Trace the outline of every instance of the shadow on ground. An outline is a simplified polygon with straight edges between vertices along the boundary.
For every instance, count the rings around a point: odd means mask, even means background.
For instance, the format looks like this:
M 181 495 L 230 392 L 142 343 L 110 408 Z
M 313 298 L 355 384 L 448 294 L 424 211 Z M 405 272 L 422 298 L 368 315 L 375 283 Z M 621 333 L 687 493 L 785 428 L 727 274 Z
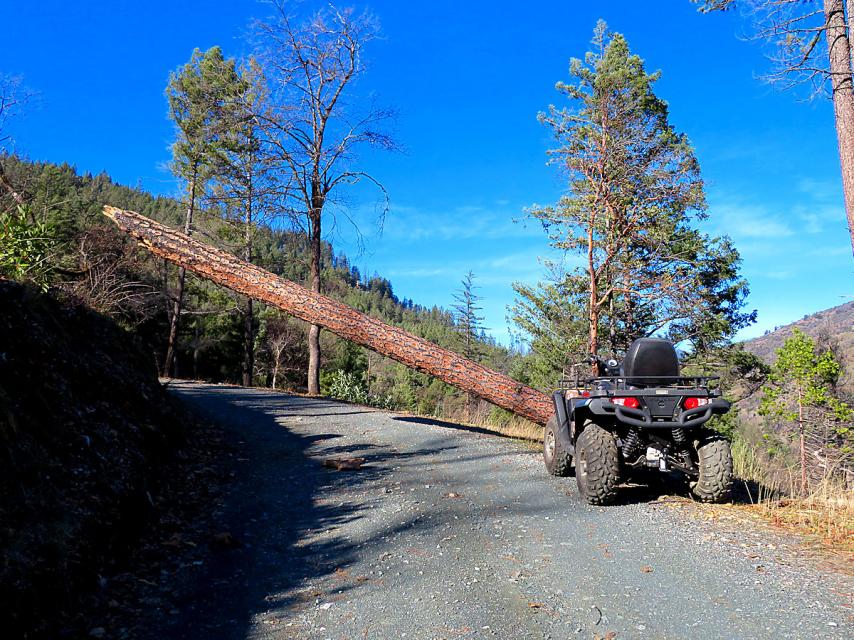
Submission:
M 365 516 L 367 498 L 341 502 L 341 493 L 374 492 L 388 474 L 402 465 L 427 468 L 434 455 L 457 448 L 451 437 L 437 437 L 404 452 L 388 446 L 342 439 L 340 423 L 348 423 L 352 415 L 372 413 L 370 409 L 360 411 L 343 404 L 257 390 L 172 383 L 172 388 L 179 397 L 222 426 L 225 438 L 234 448 L 233 456 L 216 471 L 228 484 L 218 504 L 213 506 L 211 536 L 194 561 L 169 574 L 164 571 L 160 581 L 170 593 L 163 610 L 157 611 L 157 603 L 140 603 L 139 616 L 130 635 L 142 638 L 247 638 L 256 629 L 258 613 L 280 618 L 324 596 L 310 586 L 331 575 L 345 575 L 356 557 L 402 531 L 433 526 L 428 522 L 403 520 L 387 523 L 357 547 L 337 531 L 344 525 Z M 323 459 L 349 456 L 364 458 L 364 466 L 356 471 L 336 471 L 323 467 Z M 331 432 L 323 432 L 324 420 L 336 423 Z M 357 584 L 339 584 L 335 591 L 347 591 Z M 311 433 L 300 427 L 311 424 Z M 442 426 L 460 426 L 433 422 Z
M 394 420 L 411 424 L 424 425 L 432 425 L 455 430 L 487 435 L 494 436 L 501 435 L 496 432 L 487 429 L 475 426 L 458 424 L 437 419 L 414 416 L 402 416 L 398 415 L 393 418 Z
M 200 386 L 175 384 L 177 395 L 223 426 L 226 438 L 236 446 L 235 456 L 217 471 L 222 477 L 231 479 L 220 504 L 213 506 L 210 552 L 185 569 L 185 575 L 162 576 L 164 581 L 173 581 L 172 611 L 166 611 L 145 629 L 138 629 L 139 637 L 162 638 L 189 638 L 193 637 L 246 638 L 256 614 L 271 608 L 287 608 L 312 595 L 298 593 L 301 584 L 345 568 L 352 562 L 354 549 L 348 541 L 334 534 L 338 527 L 361 516 L 362 506 L 326 502 L 324 497 L 342 483 L 354 487 L 381 478 L 392 459 L 401 459 L 401 454 L 371 444 L 335 446 L 339 433 L 300 434 L 290 427 L 291 422 L 364 412 L 334 403 L 236 388 L 217 388 L 215 392 Z M 365 468 L 355 472 L 335 472 L 321 466 L 323 457 L 356 455 L 367 459 Z M 296 596 L 280 597 L 276 594 L 296 592 Z

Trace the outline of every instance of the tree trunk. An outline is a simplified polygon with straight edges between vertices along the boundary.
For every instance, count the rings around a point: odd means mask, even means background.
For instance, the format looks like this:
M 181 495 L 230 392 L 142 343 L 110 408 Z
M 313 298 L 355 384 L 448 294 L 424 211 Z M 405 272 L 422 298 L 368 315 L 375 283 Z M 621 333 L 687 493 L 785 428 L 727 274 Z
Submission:
M 273 347 L 274 353 L 274 366 L 272 378 L 271 388 L 276 389 L 277 387 L 277 380 L 281 357 L 281 351 L 275 346 Z
M 854 32 L 852 32 L 852 25 L 854 25 L 854 0 L 847 0 L 846 5 L 846 24 L 849 41 L 849 48 L 851 51 L 851 59 L 852 71 L 854 71 L 854 43 L 851 42 L 854 40 Z
M 800 387 L 798 390 L 798 414 L 799 436 L 799 449 L 801 473 L 801 495 L 806 498 L 808 491 L 808 486 L 806 460 L 805 439 L 805 429 L 803 413 L 803 395 Z
M 163 377 L 170 377 L 173 372 L 177 343 L 178 332 L 184 292 L 186 272 L 184 266 L 179 266 L 178 280 L 170 324 L 166 355 L 163 368 Z M 192 233 L 192 224 L 194 212 L 196 191 L 196 182 L 195 178 L 190 181 L 189 193 L 190 197 L 185 219 L 184 233 L 189 237 Z
M 322 197 L 318 195 L 320 187 L 313 185 L 312 210 L 310 217 L 310 288 L 312 292 L 319 294 L 321 290 L 321 277 L 320 273 L 322 240 L 321 227 L 321 222 L 323 203 Z M 320 395 L 320 390 L 319 378 L 321 353 L 320 344 L 320 324 L 312 323 L 309 329 L 308 339 L 309 357 L 307 380 L 307 390 L 310 395 Z
M 804 498 L 808 495 L 808 484 L 806 464 L 805 437 L 802 425 L 799 436 L 800 459 L 801 471 L 801 493 Z
M 0 164 L 0 183 L 13 199 L 17 205 L 21 206 L 25 205 L 25 200 L 21 193 L 17 191 L 9 180 L 1 163 Z
M 254 370 L 254 314 L 252 298 L 247 298 L 244 311 L 244 353 L 242 377 L 243 386 L 252 386 Z M 244 258 L 247 263 L 252 261 L 252 236 L 251 232 L 252 218 L 252 197 L 250 188 L 245 217 L 245 238 Z
M 244 354 L 242 372 L 242 382 L 243 386 L 252 386 L 254 374 L 254 331 L 253 320 L 254 316 L 253 307 L 253 300 L 247 297 L 244 313 Z
M 617 352 L 617 348 L 615 308 L 614 294 L 611 292 L 608 297 L 608 302 L 609 308 L 608 312 L 609 318 L 609 337 L 610 355 L 614 356 Z M 613 286 L 609 277 L 609 287 Z
M 178 278 L 170 321 L 170 329 L 168 337 L 167 348 L 163 369 L 162 377 L 172 377 L 177 349 L 177 338 L 179 326 L 179 321 L 182 305 L 185 283 L 186 272 L 184 268 L 180 267 L 178 273 Z
M 590 307 L 589 312 L 589 337 L 588 350 L 590 354 L 596 354 L 598 351 L 598 326 L 599 322 L 598 291 L 596 276 L 596 271 L 594 262 L 593 213 L 591 213 L 587 232 L 588 252 L 587 250 L 588 267 L 588 271 L 590 279 L 589 303 Z M 593 376 L 599 375 L 598 366 L 593 363 Z
M 826 22 L 826 35 L 828 43 L 832 93 L 842 175 L 843 193 L 850 239 L 854 254 L 854 79 L 852 75 L 852 52 L 847 26 L 843 0 L 824 0 L 824 7 Z M 848 0 L 849 22 L 854 1 Z
M 194 333 L 193 356 L 193 379 L 199 379 L 198 370 L 198 366 L 200 350 L 200 334 L 199 321 L 197 318 L 194 323 Z
M 132 212 L 106 206 L 103 212 L 123 230 L 139 240 L 142 245 L 158 256 L 185 267 L 202 277 L 280 309 L 307 322 L 323 327 L 344 338 L 439 379 L 541 425 L 553 415 L 553 403 L 547 395 L 460 356 L 420 337 L 361 313 L 345 305 L 279 277 L 223 251 L 200 243 L 186 235 Z

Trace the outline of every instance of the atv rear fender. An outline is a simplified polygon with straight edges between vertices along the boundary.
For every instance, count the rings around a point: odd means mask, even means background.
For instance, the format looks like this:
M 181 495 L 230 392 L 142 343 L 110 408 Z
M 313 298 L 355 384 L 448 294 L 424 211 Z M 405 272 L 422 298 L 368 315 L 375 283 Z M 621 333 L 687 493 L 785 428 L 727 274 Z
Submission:
M 554 434 L 558 440 L 561 447 L 571 455 L 575 456 L 575 449 L 571 434 L 571 419 L 567 409 L 567 401 L 562 391 L 559 390 L 554 392 L 552 397 L 555 408 L 555 413 L 557 421 L 557 428 Z

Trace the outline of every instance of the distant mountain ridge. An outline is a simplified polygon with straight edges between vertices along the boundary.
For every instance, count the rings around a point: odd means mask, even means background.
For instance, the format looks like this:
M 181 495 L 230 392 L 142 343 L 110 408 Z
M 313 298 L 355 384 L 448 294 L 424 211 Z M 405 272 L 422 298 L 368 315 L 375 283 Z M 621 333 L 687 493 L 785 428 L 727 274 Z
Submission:
M 744 349 L 771 365 L 776 359 L 778 350 L 796 327 L 808 335 L 821 342 L 833 345 L 843 366 L 843 376 L 840 382 L 840 388 L 847 393 L 854 394 L 854 300 L 807 316 L 800 320 L 778 328 L 760 337 L 744 341 Z

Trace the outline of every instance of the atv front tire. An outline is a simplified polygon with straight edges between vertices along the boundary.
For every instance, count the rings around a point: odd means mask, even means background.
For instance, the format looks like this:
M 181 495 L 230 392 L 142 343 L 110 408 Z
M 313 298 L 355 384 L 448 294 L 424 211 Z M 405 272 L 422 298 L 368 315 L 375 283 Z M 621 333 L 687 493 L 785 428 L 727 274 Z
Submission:
M 560 477 L 565 477 L 571 475 L 572 461 L 572 456 L 563 447 L 557 436 L 558 425 L 556 416 L 552 416 L 548 421 L 544 429 L 544 436 L 543 457 L 545 466 L 548 472 L 552 475 Z
M 579 493 L 590 505 L 602 505 L 610 503 L 615 499 L 620 478 L 619 455 L 615 436 L 610 432 L 595 424 L 589 424 L 578 438 L 576 445 L 576 476 Z
M 730 498 L 733 480 L 733 464 L 730 443 L 720 435 L 709 435 L 699 442 L 697 448 L 699 473 L 699 477 L 692 490 L 694 496 L 703 502 L 718 503 L 725 501 Z

